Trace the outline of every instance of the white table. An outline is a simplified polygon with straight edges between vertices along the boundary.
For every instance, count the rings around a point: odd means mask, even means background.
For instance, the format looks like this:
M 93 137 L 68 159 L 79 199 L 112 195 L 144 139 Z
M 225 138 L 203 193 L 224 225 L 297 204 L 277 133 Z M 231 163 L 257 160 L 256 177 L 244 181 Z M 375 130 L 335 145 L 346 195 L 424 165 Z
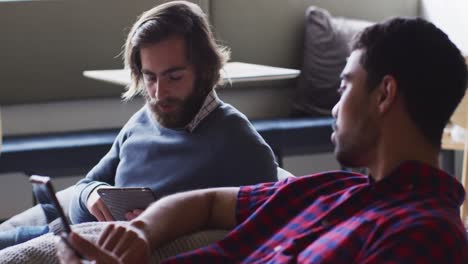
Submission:
M 282 80 L 289 79 L 294 79 L 300 74 L 300 70 L 275 67 L 253 64 L 238 62 L 230 62 L 222 69 L 221 73 L 224 80 L 230 80 L 231 83 L 236 83 L 258 81 Z M 82 72 L 84 76 L 93 79 L 121 85 L 128 85 L 130 82 L 130 71 L 125 69 L 113 69 L 111 70 L 90 70 Z

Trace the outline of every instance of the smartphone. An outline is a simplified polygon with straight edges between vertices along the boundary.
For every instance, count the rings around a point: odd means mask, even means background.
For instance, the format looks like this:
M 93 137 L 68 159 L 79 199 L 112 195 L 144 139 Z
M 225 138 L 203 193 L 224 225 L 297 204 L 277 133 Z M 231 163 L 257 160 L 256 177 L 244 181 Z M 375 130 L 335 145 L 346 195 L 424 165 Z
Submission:
M 60 204 L 55 194 L 55 191 L 52 185 L 51 181 L 49 177 L 45 176 L 32 175 L 29 179 L 32 184 L 33 188 L 33 193 L 38 203 L 44 206 L 48 206 L 50 208 L 54 208 L 61 221 L 62 226 L 65 233 L 69 234 L 71 231 L 70 225 Z
M 99 188 L 97 191 L 105 205 L 107 206 L 115 220 L 120 221 L 127 221 L 125 214 L 136 209 L 145 210 L 152 202 L 156 201 L 156 197 L 153 192 L 150 188 Z
M 36 175 L 32 175 L 28 180 L 32 183 L 33 189 L 33 193 L 35 197 L 37 202 L 42 205 L 41 208 L 47 207 L 55 209 L 58 216 L 62 225 L 63 232 L 60 234 L 55 234 L 60 236 L 63 241 L 74 251 L 76 255 L 82 259 L 84 259 L 82 255 L 74 249 L 72 245 L 68 241 L 68 235 L 70 234 L 71 230 L 70 224 L 55 194 L 55 191 L 52 185 L 50 177 Z

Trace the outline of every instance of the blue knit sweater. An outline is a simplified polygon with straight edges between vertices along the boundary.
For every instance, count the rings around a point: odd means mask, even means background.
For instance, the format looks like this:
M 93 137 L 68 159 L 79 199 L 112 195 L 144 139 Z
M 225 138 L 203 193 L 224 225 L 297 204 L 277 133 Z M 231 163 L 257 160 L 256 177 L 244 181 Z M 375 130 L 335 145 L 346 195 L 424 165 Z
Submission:
M 254 129 L 245 116 L 233 107 L 222 102 L 216 109 L 212 112 L 191 132 L 184 130 L 174 130 L 160 126 L 152 117 L 149 108 L 145 106 L 137 112 L 133 116 L 122 129 L 116 138 L 111 149 L 91 171 L 81 180 L 76 184 L 75 193 L 70 203 L 69 211 L 70 217 L 73 223 L 96 221 L 85 206 L 89 195 L 98 185 L 109 185 L 119 187 L 148 187 L 152 189 L 156 196 L 160 197 L 177 192 L 202 188 L 247 185 L 262 182 L 275 181 L 277 168 L 272 150 Z

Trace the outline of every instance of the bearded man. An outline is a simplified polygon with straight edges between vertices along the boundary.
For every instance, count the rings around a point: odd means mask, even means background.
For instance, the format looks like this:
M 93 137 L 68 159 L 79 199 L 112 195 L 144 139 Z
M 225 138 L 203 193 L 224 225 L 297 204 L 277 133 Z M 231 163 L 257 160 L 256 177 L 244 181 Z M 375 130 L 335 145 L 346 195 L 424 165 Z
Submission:
M 214 89 L 220 82 L 220 71 L 229 56 L 229 52 L 224 48 L 217 45 L 205 15 L 198 5 L 187 2 L 175 1 L 160 5 L 143 13 L 133 26 L 127 38 L 124 53 L 125 67 L 130 69 L 132 81 L 123 97 L 127 100 L 139 94 L 146 98 L 146 104 L 136 113 L 130 119 L 120 132 L 111 149 L 93 169 L 80 181 L 76 184 L 76 191 L 69 208 L 70 217 L 73 223 L 92 221 L 108 221 L 113 219 L 108 208 L 104 204 L 96 191 L 101 187 L 150 187 L 158 198 L 177 192 L 208 187 L 237 186 L 275 180 L 277 167 L 272 150 L 255 130 L 244 115 L 230 105 L 223 102 L 219 99 Z M 129 220 L 138 215 L 138 211 L 128 213 Z

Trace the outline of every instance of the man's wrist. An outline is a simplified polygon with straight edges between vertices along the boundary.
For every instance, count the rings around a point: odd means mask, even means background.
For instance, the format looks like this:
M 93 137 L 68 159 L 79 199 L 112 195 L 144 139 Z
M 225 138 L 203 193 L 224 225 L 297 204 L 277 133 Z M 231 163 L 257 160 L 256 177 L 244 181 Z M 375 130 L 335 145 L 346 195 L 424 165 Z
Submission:
M 84 198 L 86 199 L 85 202 L 86 206 L 88 203 L 88 201 L 91 196 L 98 189 L 104 187 L 112 187 L 102 183 L 97 182 L 87 186 L 85 190 L 86 190 L 85 194 L 86 196 Z M 86 194 L 87 191 L 87 194 Z
M 130 222 L 130 226 L 137 229 L 137 230 L 141 232 L 142 235 L 148 244 L 150 250 L 156 247 L 158 245 L 155 245 L 155 241 L 152 241 L 152 233 L 148 223 L 143 220 L 139 219 L 135 219 Z

